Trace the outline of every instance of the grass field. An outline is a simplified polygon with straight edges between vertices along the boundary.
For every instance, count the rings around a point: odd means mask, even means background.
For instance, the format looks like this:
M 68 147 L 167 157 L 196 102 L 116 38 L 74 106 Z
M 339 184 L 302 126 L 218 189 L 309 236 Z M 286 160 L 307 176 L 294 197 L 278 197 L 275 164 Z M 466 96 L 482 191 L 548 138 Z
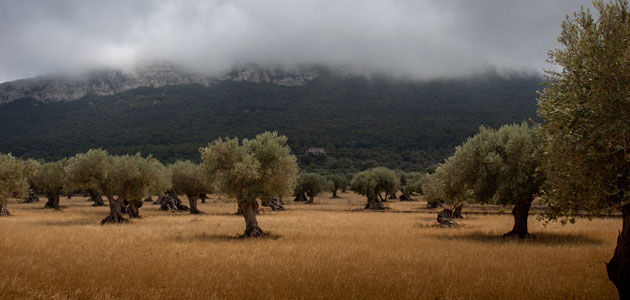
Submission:
M 499 238 L 512 227 L 511 215 L 467 215 L 459 228 L 442 228 L 435 226 L 435 213 L 423 212 L 424 202 L 390 202 L 391 211 L 383 212 L 356 211 L 366 202 L 361 196 L 345 193 L 342 199 L 328 199 L 329 194 L 317 197 L 313 205 L 289 204 L 284 212 L 265 212 L 258 217 L 262 229 L 273 233 L 273 237 L 256 240 L 241 240 L 234 238 L 244 230 L 244 218 L 234 215 L 236 204 L 214 196 L 198 207 L 207 214 L 202 216 L 158 211 L 158 206 L 147 204 L 139 211 L 143 218 L 123 225 L 100 225 L 99 221 L 108 214 L 108 207 L 91 207 L 85 198 L 62 199 L 63 211 L 43 210 L 43 202 L 31 204 L 10 203 L 9 208 L 13 216 L 0 218 L 0 299 L 341 299 L 616 299 L 616 290 L 607 277 L 605 264 L 612 256 L 622 219 L 579 220 L 576 224 L 563 227 L 557 224 L 544 227 L 530 216 L 530 231 L 537 239 L 523 241 Z

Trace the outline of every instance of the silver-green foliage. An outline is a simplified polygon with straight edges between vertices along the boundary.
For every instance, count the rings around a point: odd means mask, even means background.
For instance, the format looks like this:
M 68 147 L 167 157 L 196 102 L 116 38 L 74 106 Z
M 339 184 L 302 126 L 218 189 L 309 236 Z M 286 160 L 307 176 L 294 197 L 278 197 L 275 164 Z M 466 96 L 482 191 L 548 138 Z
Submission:
M 179 194 L 184 194 L 188 196 L 198 196 L 202 193 L 208 192 L 211 188 L 209 182 L 205 177 L 201 166 L 188 161 L 177 161 L 168 167 L 172 181 L 172 187 L 175 192 Z
M 357 173 L 353 178 L 351 182 L 351 189 L 357 193 L 365 196 L 369 199 L 375 198 L 382 193 L 389 194 L 396 192 L 399 188 L 399 179 L 395 171 L 382 167 L 378 167 Z
M 479 133 L 457 148 L 455 154 L 437 167 L 435 173 L 422 177 L 422 188 L 426 201 L 443 201 L 450 205 L 455 206 L 465 201 L 487 203 L 495 203 L 504 205 L 531 202 L 538 191 L 543 179 L 537 169 L 540 164 L 542 153 L 541 149 L 542 139 L 537 129 L 531 127 L 525 123 L 518 125 L 505 125 L 497 130 L 481 127 Z
M 240 144 L 238 138 L 218 139 L 204 148 L 200 149 L 203 162 L 204 173 L 216 186 L 218 191 L 236 199 L 240 202 L 249 202 L 259 198 L 267 198 L 277 196 L 285 196 L 292 193 L 296 184 L 298 169 L 295 156 L 290 153 L 290 149 L 286 144 L 287 138 L 276 133 L 266 132 L 258 135 L 253 139 L 243 139 Z
M 627 1 L 615 1 L 609 5 L 597 0 L 594 4 L 599 16 L 596 20 L 590 11 L 583 9 L 565 20 L 558 40 L 560 47 L 549 52 L 549 61 L 561 68 L 547 71 L 547 81 L 540 95 L 538 113 L 545 121 L 542 126 L 546 135 L 544 169 L 548 176 L 544 197 L 549 207 L 546 217 L 553 219 L 566 215 L 574 215 L 585 211 L 596 213 L 601 210 L 630 204 L 630 38 L 630 8 Z
M 25 174 L 25 165 L 24 161 L 14 157 L 10 154 L 0 154 L 0 215 L 7 213 L 6 208 L 8 199 L 14 195 L 21 197 L 28 192 L 27 174 Z

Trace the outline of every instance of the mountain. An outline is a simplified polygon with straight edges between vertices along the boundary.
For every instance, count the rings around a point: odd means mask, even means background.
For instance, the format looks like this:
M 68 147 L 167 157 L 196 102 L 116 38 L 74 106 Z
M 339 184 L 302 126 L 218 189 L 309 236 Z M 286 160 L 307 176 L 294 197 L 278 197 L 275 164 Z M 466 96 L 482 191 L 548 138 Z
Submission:
M 543 78 L 523 75 L 503 76 L 490 72 L 465 78 L 418 81 L 395 79 L 384 76 L 359 76 L 348 70 L 316 66 L 296 68 L 292 70 L 276 70 L 251 66 L 235 69 L 214 77 L 171 71 L 158 72 L 156 76 L 127 74 L 121 71 L 102 72 L 69 82 L 60 77 L 28 79 L 28 86 L 39 88 L 33 82 L 49 82 L 46 86 L 26 97 L 13 98 L 0 105 L 0 152 L 10 152 L 20 157 L 57 159 L 100 146 L 116 154 L 140 152 L 144 154 L 151 153 L 164 162 L 171 162 L 177 159 L 199 160 L 198 148 L 219 137 L 249 137 L 266 130 L 274 130 L 289 137 L 289 143 L 303 169 L 349 172 L 379 165 L 410 170 L 422 170 L 440 161 L 452 153 L 455 147 L 477 132 L 480 125 L 493 127 L 535 118 L 537 89 Z M 310 147 L 324 148 L 325 154 L 305 154 Z M 89 83 L 80 90 L 74 82 Z M 9 82 L 1 86 L 14 85 L 18 82 Z M 191 78 L 206 78 L 194 82 Z M 51 84 L 57 88 L 45 88 Z M 106 82 L 103 78 L 113 78 Z
M 262 68 L 255 65 L 248 65 L 236 67 L 217 75 L 213 75 L 189 71 L 171 64 L 142 64 L 129 71 L 115 70 L 97 70 L 75 75 L 53 75 L 13 81 L 0 84 L 0 104 L 10 102 L 22 98 L 31 98 L 43 102 L 56 102 L 77 100 L 87 95 L 97 95 L 101 96 L 114 95 L 133 89 L 141 87 L 148 87 L 157 88 L 172 85 L 198 84 L 206 86 L 210 86 L 224 81 L 270 83 L 285 86 L 297 86 L 302 85 L 318 76 L 316 69 L 300 66 L 287 69 L 276 67 L 268 67 Z

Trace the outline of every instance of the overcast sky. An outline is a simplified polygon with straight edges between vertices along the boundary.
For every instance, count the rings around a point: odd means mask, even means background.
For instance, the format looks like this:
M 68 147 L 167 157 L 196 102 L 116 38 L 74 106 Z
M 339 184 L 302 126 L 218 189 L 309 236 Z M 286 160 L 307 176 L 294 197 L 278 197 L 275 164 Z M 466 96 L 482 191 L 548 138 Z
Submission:
M 0 82 L 53 72 L 78 70 L 96 67 L 128 67 L 139 61 L 163 60 L 176 62 L 201 71 L 215 72 L 241 63 L 276 64 L 324 63 L 334 65 L 352 65 L 371 72 L 385 72 L 422 79 L 443 76 L 465 75 L 491 67 L 500 70 L 540 71 L 546 67 L 546 52 L 555 46 L 562 19 L 582 6 L 591 7 L 590 0 L 411 0 L 403 1 L 347 0 L 253 0 L 249 1 L 231 0 L 181 1 L 118 0 L 96 1 L 74 0 L 0 0 Z

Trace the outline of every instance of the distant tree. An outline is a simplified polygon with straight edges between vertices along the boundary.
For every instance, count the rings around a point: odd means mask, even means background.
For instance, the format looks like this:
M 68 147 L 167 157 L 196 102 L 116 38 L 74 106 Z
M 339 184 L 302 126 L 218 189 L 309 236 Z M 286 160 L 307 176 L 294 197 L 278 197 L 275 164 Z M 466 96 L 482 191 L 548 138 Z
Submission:
M 62 159 L 55 162 L 49 162 L 39 165 L 35 171 L 33 177 L 34 186 L 41 190 L 46 194 L 47 202 L 44 207 L 47 208 L 60 209 L 59 203 L 60 195 L 64 190 L 67 185 L 66 180 L 66 167 L 68 164 L 68 159 Z
M 367 209 L 375 209 L 373 210 L 385 209 L 382 202 L 387 196 L 389 194 L 393 193 L 399 189 L 399 180 L 395 172 L 383 167 L 376 167 L 356 174 L 353 178 L 351 184 L 351 189 L 357 193 L 367 197 L 367 203 L 365 207 Z M 384 193 L 385 196 L 381 195 Z
M 8 199 L 13 196 L 16 195 L 20 197 L 27 193 L 28 189 L 27 176 L 25 176 L 24 171 L 25 166 L 23 161 L 14 157 L 10 154 L 0 154 L 0 216 L 5 216 L 10 215 L 8 208 Z
M 338 190 L 344 190 L 348 188 L 349 182 L 348 177 L 343 174 L 333 174 L 328 176 L 327 175 L 327 180 L 331 183 L 330 186 L 332 194 L 332 198 L 339 198 L 337 194 Z
M 170 185 L 160 178 L 166 178 L 166 169 L 162 164 L 152 157 L 145 158 L 137 154 L 133 156 L 128 155 L 108 157 L 107 169 L 105 177 L 101 185 L 101 190 L 107 197 L 110 203 L 110 215 L 101 221 L 102 224 L 109 223 L 118 223 L 126 221 L 122 215 L 125 200 L 128 204 L 128 213 L 131 218 L 139 217 L 139 213 L 138 209 L 142 206 L 142 199 L 158 190 L 163 192 L 170 188 Z M 163 182 L 164 186 L 159 187 L 155 185 L 159 182 Z
M 202 171 L 201 166 L 188 161 L 178 161 L 169 166 L 172 180 L 172 188 L 177 193 L 186 195 L 190 204 L 190 214 L 198 214 L 203 213 L 197 209 L 197 201 L 201 194 L 205 195 L 205 192 L 209 190 L 209 185 Z
M 630 74 L 630 8 L 626 0 L 618 0 L 607 4 L 597 0 L 593 4 L 598 11 L 599 18 L 595 19 L 589 10 L 582 9 L 562 23 L 562 30 L 558 39 L 560 48 L 549 51 L 549 61 L 561 67 L 556 70 L 547 71 L 547 80 L 544 90 L 540 93 L 538 114 L 545 120 L 542 127 L 546 135 L 545 152 L 543 168 L 548 176 L 544 198 L 549 208 L 545 216 L 549 220 L 573 221 L 577 214 L 585 212 L 596 214 L 605 209 L 620 208 L 623 218 L 622 230 L 619 235 L 614 256 L 606 266 L 610 280 L 616 285 L 621 299 L 630 299 Z
M 450 205 L 453 213 L 464 201 L 486 203 L 494 203 L 502 205 L 513 205 L 514 228 L 505 236 L 516 236 L 523 238 L 528 237 L 528 218 L 531 204 L 545 178 L 537 170 L 540 164 L 542 153 L 541 149 L 542 139 L 537 130 L 524 123 L 520 125 L 505 125 L 497 130 L 481 127 L 479 133 L 457 148 L 455 154 L 437 167 L 436 172 L 428 176 L 423 187 L 427 201 L 441 200 Z M 431 180 L 434 186 L 430 187 Z
M 37 195 L 37 187 L 35 186 L 34 179 L 35 173 L 41 164 L 37 160 L 29 159 L 24 162 L 24 174 L 27 179 L 28 184 L 30 188 L 28 194 L 25 198 L 24 202 L 27 203 L 38 202 L 39 198 Z
M 398 176 L 400 181 L 399 185 L 400 187 L 401 197 L 400 195 L 399 200 L 404 201 L 412 201 L 411 194 L 415 192 L 418 193 L 422 193 L 422 187 L 420 181 L 423 174 L 418 172 L 409 172 L 397 171 Z
M 306 203 L 310 204 L 314 202 L 314 197 L 321 193 L 321 192 L 329 190 L 332 185 L 325 177 L 319 174 L 315 173 L 301 173 L 298 178 L 298 183 L 296 187 L 295 193 L 299 195 L 305 195 L 309 197 L 305 199 Z
M 102 200 L 101 193 L 102 193 L 100 185 L 105 178 L 108 165 L 108 154 L 105 150 L 99 149 L 92 149 L 85 153 L 78 154 L 71 158 L 67 167 L 67 183 L 71 188 L 68 190 L 80 190 L 85 191 L 90 195 L 90 199 L 94 202 L 93 206 L 103 206 L 104 204 Z
M 290 153 L 290 149 L 286 144 L 287 138 L 276 133 L 266 132 L 258 135 L 253 139 L 244 139 L 240 144 L 238 139 L 219 139 L 200 150 L 205 174 L 216 186 L 218 191 L 236 199 L 244 217 L 246 226 L 243 237 L 261 237 L 263 233 L 258 224 L 256 216 L 258 206 L 257 199 L 290 194 L 294 189 L 296 183 L 298 169 L 295 156 Z

